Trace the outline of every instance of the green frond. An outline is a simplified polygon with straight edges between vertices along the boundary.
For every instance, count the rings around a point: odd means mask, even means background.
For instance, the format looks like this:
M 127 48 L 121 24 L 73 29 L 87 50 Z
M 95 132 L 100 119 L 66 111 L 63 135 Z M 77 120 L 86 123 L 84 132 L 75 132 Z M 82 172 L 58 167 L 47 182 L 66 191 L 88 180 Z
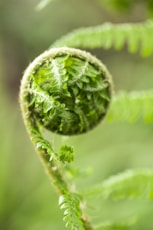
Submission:
M 63 219 L 66 223 L 66 227 L 72 230 L 84 230 L 83 223 L 81 220 L 82 212 L 81 214 L 80 207 L 80 196 L 76 194 L 66 194 L 61 196 L 60 196 L 59 200 L 59 204 L 61 209 L 64 209 L 64 217 Z
M 105 66 L 96 58 L 87 52 L 78 49 L 62 47 L 64 48 L 54 48 L 43 53 L 32 62 L 24 73 L 21 89 L 21 98 L 24 93 L 24 97 L 28 102 L 22 106 L 24 114 L 27 109 L 29 114 L 32 114 L 37 123 L 43 127 L 55 133 L 66 135 L 74 135 L 86 132 L 94 127 L 105 117 L 111 100 L 112 88 L 111 77 Z
M 66 46 L 71 47 L 94 48 L 98 48 L 102 47 L 106 49 L 113 47 L 117 50 L 119 50 L 126 44 L 127 44 L 129 52 L 134 53 L 138 51 L 140 48 L 140 51 L 143 56 L 147 56 L 152 54 L 153 52 L 152 38 L 153 36 L 153 21 L 149 20 L 143 23 L 128 23 L 118 24 L 106 23 L 102 25 L 94 27 L 84 28 L 78 29 L 70 33 L 53 43 L 51 47 L 59 47 Z
M 138 120 L 139 119 L 141 119 L 147 123 L 152 123 L 153 121 L 153 90 L 147 90 L 149 91 L 133 92 L 129 93 L 125 92 L 121 92 L 114 96 L 106 119 L 108 120 L 106 121 L 121 121 L 134 122 Z
M 114 199 L 132 199 L 141 197 L 145 196 L 149 199 L 153 199 L 153 170 L 145 169 L 143 170 L 129 170 L 119 174 L 111 177 L 103 181 L 102 183 L 95 186 L 94 187 L 83 192 L 83 196 L 87 198 L 94 197 L 101 197 L 105 199 L 111 198 Z

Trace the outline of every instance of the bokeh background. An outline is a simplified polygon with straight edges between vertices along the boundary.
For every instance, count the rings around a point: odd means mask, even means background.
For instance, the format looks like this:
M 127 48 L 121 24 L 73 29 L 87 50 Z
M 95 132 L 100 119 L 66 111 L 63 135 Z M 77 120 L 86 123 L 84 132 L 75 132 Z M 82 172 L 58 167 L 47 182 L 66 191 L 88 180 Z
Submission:
M 74 29 L 87 26 L 92 26 L 108 22 L 120 23 L 121 22 L 140 22 L 145 20 L 150 17 L 144 1 L 137 1 L 132 9 L 128 10 L 113 11 L 103 6 L 102 1 L 98 0 L 60 0 L 54 1 L 41 11 L 36 11 L 37 0 L 0 0 L 0 230 L 52 230 L 65 229 L 62 219 L 62 211 L 59 211 L 58 202 L 58 198 L 53 189 L 35 152 L 29 139 L 22 121 L 18 100 L 18 95 L 20 82 L 24 70 L 35 57 L 45 50 L 58 38 Z M 90 177 L 80 178 L 75 181 L 80 187 L 84 188 L 96 182 L 99 182 L 111 175 L 132 168 L 143 168 L 147 167 L 152 168 L 153 162 L 153 128 L 152 124 L 146 125 L 141 120 L 134 124 L 120 123 L 109 124 L 104 121 L 95 129 L 87 134 L 70 138 L 68 142 L 75 146 L 76 152 L 76 166 L 86 168 L 90 173 Z M 122 51 L 117 52 L 112 49 L 107 51 L 102 49 L 96 49 L 90 51 L 104 62 L 113 76 L 115 91 L 124 90 L 129 91 L 136 90 L 151 89 L 153 85 L 153 57 L 143 58 L 138 54 L 129 55 L 125 46 Z M 98 200 L 90 201 L 88 211 L 92 215 L 93 222 L 97 224 L 103 220 L 106 221 L 110 219 L 117 221 L 120 219 L 138 218 L 138 226 L 133 229 L 145 230 L 153 230 L 153 203 L 142 198 L 135 201 L 122 202 L 102 201 Z M 55 141 L 60 144 L 61 138 L 55 136 Z

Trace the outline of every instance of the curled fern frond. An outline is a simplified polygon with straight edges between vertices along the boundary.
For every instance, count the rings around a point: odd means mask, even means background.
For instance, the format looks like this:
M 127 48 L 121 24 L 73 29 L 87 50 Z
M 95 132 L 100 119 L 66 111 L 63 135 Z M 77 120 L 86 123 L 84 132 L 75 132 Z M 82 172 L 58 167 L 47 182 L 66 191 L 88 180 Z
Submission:
M 48 129 L 49 131 L 64 135 L 72 135 L 84 133 L 95 127 L 106 115 L 112 96 L 112 84 L 110 75 L 104 65 L 96 58 L 87 52 L 76 49 L 63 47 L 64 48 L 55 48 L 45 52 L 34 60 L 27 69 L 24 74 L 21 85 L 20 94 L 20 100 L 21 108 L 25 124 L 37 151 L 45 166 L 54 186 L 61 197 L 60 202 L 61 208 L 66 207 L 64 220 L 66 221 L 66 226 L 73 230 L 89 230 L 93 229 L 89 221 L 83 218 L 83 215 L 79 207 L 80 204 L 79 195 L 69 194 L 69 186 L 63 174 L 67 172 L 66 167 L 74 158 L 74 148 L 68 145 L 63 145 L 57 154 L 53 147 L 52 143 L 45 139 L 43 133 L 43 129 Z
M 28 68 L 24 74 L 21 86 L 21 99 L 23 103 L 21 102 L 23 114 L 27 113 L 32 115 L 34 120 L 41 125 L 51 131 L 60 134 L 67 135 L 71 135 L 83 133 L 93 128 L 105 117 L 111 98 L 111 83 L 110 76 L 105 66 L 97 59 L 88 53 L 77 49 L 67 48 L 56 48 L 45 52 L 36 59 Z
M 134 122 L 140 119 L 146 122 L 147 123 L 152 123 L 153 121 L 153 90 L 149 90 L 147 91 L 133 92 L 129 93 L 125 92 L 121 92 L 114 96 L 113 100 L 111 104 L 107 118 L 107 121 L 119 121 Z
M 129 170 L 124 172 L 117 175 L 115 175 L 106 180 L 90 189 L 84 191 L 83 195 L 86 197 L 101 197 L 105 199 L 111 198 L 114 199 L 132 199 L 141 197 L 145 196 L 149 199 L 153 199 L 153 170 L 145 169 L 143 170 Z
M 142 55 L 145 56 L 151 55 L 153 52 L 152 38 L 153 36 L 153 21 L 149 20 L 143 23 L 128 23 L 118 24 L 106 23 L 102 25 L 94 27 L 84 28 L 78 29 L 70 33 L 53 43 L 52 47 L 56 47 L 67 46 L 71 47 L 94 48 L 98 48 L 102 47 L 106 49 L 113 47 L 117 50 L 119 50 L 126 44 L 127 44 L 129 52 L 134 53 L 138 51 L 140 49 Z

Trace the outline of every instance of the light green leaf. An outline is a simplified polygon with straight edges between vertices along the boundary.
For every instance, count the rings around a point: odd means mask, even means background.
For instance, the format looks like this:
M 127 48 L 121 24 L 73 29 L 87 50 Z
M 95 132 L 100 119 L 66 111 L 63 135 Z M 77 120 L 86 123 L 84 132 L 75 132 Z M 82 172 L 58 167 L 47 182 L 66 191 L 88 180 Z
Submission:
M 132 123 L 136 122 L 139 118 L 147 123 L 152 123 L 153 121 L 153 90 L 147 90 L 149 91 L 133 92 L 129 93 L 123 92 L 121 92 L 114 96 L 106 119 L 110 122 L 124 121 Z
M 75 30 L 68 34 L 64 36 L 60 39 L 53 43 L 51 47 L 49 48 L 55 47 L 59 47 L 66 46 L 70 47 L 89 48 L 99 48 L 101 47 L 107 49 L 113 47 L 118 50 L 121 49 L 126 43 L 128 46 L 128 50 L 133 53 L 138 51 L 140 49 L 140 53 L 144 56 L 148 56 L 152 54 L 153 52 L 152 38 L 153 36 L 153 22 L 150 20 L 147 21 L 142 23 L 125 23 L 119 24 L 105 23 L 102 25 L 97 26 L 93 27 L 83 28 Z
M 146 196 L 149 199 L 153 199 L 153 170 L 145 169 L 141 169 L 143 170 L 129 170 L 124 172 L 117 175 L 112 176 L 101 183 L 95 186 L 94 187 L 83 192 L 83 196 L 87 198 L 94 197 L 101 197 L 104 199 L 112 198 L 113 199 L 132 199 Z

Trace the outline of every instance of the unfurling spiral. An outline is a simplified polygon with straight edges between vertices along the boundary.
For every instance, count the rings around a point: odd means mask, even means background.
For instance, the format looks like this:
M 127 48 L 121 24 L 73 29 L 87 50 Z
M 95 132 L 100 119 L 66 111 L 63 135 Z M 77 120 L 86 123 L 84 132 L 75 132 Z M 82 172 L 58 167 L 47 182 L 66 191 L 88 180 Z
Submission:
M 53 132 L 64 135 L 71 135 L 83 133 L 91 129 L 99 123 L 106 114 L 111 99 L 112 87 L 110 76 L 105 66 L 96 58 L 84 51 L 76 49 L 63 47 L 64 48 L 54 48 L 45 52 L 34 60 L 27 69 L 24 74 L 21 86 L 21 93 L 24 98 L 24 103 L 23 108 L 28 114 L 32 114 L 33 119 L 40 125 Z

